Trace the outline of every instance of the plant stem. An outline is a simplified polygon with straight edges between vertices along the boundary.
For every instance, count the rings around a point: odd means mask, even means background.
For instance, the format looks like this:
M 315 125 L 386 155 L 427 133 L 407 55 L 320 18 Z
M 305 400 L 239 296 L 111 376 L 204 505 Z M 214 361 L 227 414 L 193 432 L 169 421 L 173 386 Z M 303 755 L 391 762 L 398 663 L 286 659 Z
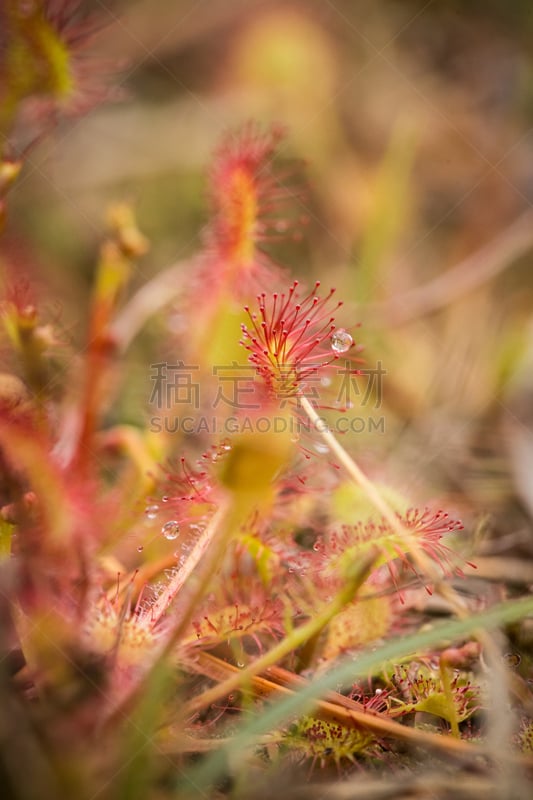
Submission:
M 307 398 L 302 395 L 300 402 L 302 407 L 317 431 L 356 484 L 362 488 L 373 505 L 396 532 L 405 538 L 406 531 L 395 513 L 370 480 L 365 474 L 353 458 L 349 455 L 326 425 Z
M 402 523 L 394 511 L 380 493 L 372 482 L 365 474 L 354 459 L 349 455 L 326 425 L 307 398 L 302 396 L 300 400 L 301 405 L 316 430 L 356 484 L 361 487 L 373 505 L 391 527 L 408 545 L 407 549 L 420 570 L 433 582 L 442 596 L 446 598 L 458 616 L 464 616 L 466 612 L 463 602 L 449 586 L 443 582 L 436 566 L 424 552 L 412 534 Z

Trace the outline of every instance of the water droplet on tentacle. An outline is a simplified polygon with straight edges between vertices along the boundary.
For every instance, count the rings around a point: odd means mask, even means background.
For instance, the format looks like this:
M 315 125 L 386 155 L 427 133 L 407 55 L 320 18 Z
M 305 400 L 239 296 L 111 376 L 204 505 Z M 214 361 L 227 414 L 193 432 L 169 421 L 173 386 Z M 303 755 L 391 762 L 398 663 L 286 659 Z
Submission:
M 175 540 L 179 535 L 180 531 L 180 527 L 178 521 L 172 520 L 163 525 L 161 531 L 164 537 L 168 540 Z
M 153 505 L 148 505 L 145 510 L 145 515 L 148 519 L 152 520 L 156 518 L 159 511 L 159 506 L 156 504 L 151 504 Z
M 339 328 L 332 333 L 330 340 L 332 350 L 337 353 L 343 353 L 350 349 L 353 344 L 353 338 L 345 329 Z

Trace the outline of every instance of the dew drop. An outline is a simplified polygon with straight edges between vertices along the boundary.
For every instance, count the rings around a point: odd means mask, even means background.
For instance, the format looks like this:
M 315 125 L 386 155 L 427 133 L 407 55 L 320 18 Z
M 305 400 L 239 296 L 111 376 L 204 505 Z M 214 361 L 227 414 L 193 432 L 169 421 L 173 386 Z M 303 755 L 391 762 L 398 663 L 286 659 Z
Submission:
M 145 512 L 146 517 L 151 520 L 155 519 L 156 518 L 159 511 L 159 507 L 157 504 L 153 504 L 146 507 Z
M 242 669 L 243 668 L 245 667 L 245 663 L 241 661 L 237 661 L 237 667 Z
M 162 496 L 161 500 L 163 503 L 167 503 L 169 500 L 170 499 L 169 496 L 165 495 L 163 496 Z
M 190 532 L 196 534 L 202 534 L 205 529 L 205 525 L 203 524 L 191 523 L 189 527 Z
M 174 540 L 179 537 L 180 528 L 179 524 L 176 520 L 171 520 L 163 525 L 161 531 L 164 537 L 168 540 Z
M 322 443 L 318 442 L 313 445 L 313 446 L 316 452 L 320 454 L 325 454 L 329 452 L 329 447 Z
M 343 353 L 350 349 L 353 344 L 353 338 L 345 329 L 339 328 L 332 333 L 330 341 L 331 341 L 331 349 L 337 353 Z
M 137 548 L 137 550 L 140 554 L 143 550 L 145 548 L 141 545 L 140 544 Z

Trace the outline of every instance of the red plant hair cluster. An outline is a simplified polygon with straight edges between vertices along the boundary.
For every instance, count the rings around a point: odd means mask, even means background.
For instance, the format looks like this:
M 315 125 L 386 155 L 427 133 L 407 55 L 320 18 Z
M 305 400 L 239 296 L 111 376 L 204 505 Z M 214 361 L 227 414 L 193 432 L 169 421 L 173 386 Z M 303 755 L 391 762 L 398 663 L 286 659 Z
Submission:
M 62 119 L 80 116 L 101 102 L 121 96 L 119 90 L 109 86 L 109 78 L 117 69 L 116 62 L 89 51 L 95 37 L 109 22 L 100 8 L 95 14 L 87 12 L 83 0 L 38 0 L 26 4 L 18 0 L 7 0 L 4 8 L 0 9 L 0 102 L 4 108 L 4 115 L 0 120 L 0 125 L 6 138 L 6 153 L 10 159 L 21 158 L 42 136 L 46 134 Z
M 225 284 L 231 282 L 231 290 L 244 297 L 280 278 L 282 271 L 272 260 L 264 249 L 267 244 L 292 236 L 295 222 L 290 215 L 291 206 L 301 194 L 301 190 L 295 186 L 291 167 L 278 169 L 275 161 L 284 132 L 280 126 L 274 126 L 267 132 L 261 132 L 256 124 L 248 123 L 239 132 L 228 135 L 217 150 L 209 177 L 209 195 L 212 219 L 206 233 L 206 248 L 211 279 Z M 300 216 L 299 222 L 306 221 Z
M 299 299 L 296 280 L 286 293 L 274 293 L 269 297 L 265 294 L 258 296 L 258 311 L 251 310 L 249 306 L 244 307 L 250 319 L 250 327 L 242 325 L 243 338 L 241 342 L 250 353 L 249 360 L 256 368 L 270 393 L 276 397 L 290 397 L 299 394 L 306 380 L 329 365 L 354 346 L 353 340 L 350 334 L 342 328 L 336 329 L 333 315 L 342 305 L 342 301 L 333 303 L 334 288 L 324 298 L 317 295 L 321 282 L 316 282 L 314 287 L 303 299 Z

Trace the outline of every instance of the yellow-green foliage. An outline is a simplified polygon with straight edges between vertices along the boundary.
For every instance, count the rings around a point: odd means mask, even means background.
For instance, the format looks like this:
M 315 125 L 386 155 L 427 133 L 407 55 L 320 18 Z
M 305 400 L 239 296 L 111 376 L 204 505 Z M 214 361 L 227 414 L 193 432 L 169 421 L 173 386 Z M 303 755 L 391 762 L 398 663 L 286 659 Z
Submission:
M 348 728 L 340 724 L 305 715 L 298 722 L 294 723 L 284 737 L 283 742 L 291 748 L 300 752 L 303 757 L 317 760 L 323 766 L 329 761 L 339 764 L 344 758 L 352 762 L 359 756 L 371 753 L 375 740 L 370 733 L 352 728 Z

